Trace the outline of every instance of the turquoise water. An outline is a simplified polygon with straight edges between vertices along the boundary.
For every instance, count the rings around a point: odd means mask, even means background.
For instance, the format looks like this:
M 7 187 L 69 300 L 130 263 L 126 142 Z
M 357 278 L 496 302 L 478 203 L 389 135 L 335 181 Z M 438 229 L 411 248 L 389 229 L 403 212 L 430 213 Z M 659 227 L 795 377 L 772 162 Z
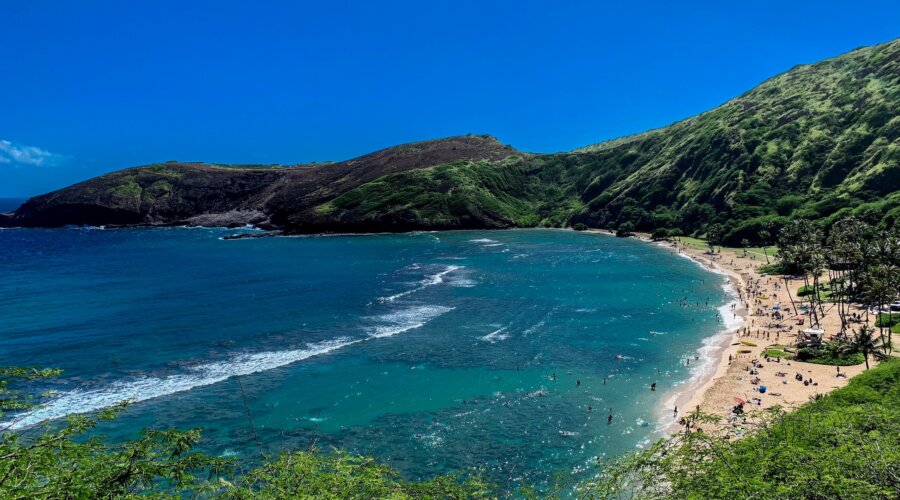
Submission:
M 50 230 L 0 229 L 0 356 L 3 364 L 61 367 L 64 375 L 51 386 L 60 394 L 42 410 L 14 420 L 17 429 L 70 413 L 91 411 L 125 399 L 136 401 L 123 416 L 100 429 L 114 438 L 132 436 L 141 427 L 205 427 L 203 449 L 216 454 L 256 457 L 259 450 L 243 404 L 242 386 L 263 451 L 331 446 L 379 457 L 413 479 L 477 465 L 499 483 L 545 482 L 554 471 L 590 471 L 597 458 L 615 455 L 647 443 L 672 416 L 663 410 L 667 396 L 692 374 L 687 364 L 717 330 L 717 308 L 727 301 L 722 278 L 653 245 L 598 235 L 553 230 L 473 231 L 387 235 L 221 240 L 234 230 L 181 228 L 112 230 L 71 228 Z

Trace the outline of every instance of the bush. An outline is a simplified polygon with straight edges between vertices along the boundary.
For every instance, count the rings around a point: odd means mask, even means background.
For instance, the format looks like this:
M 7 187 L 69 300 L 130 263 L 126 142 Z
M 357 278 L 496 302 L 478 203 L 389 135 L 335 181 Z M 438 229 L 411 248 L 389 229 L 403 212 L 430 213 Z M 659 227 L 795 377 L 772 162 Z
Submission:
M 580 223 L 576 223 L 571 227 L 576 231 L 584 231 L 588 229 L 588 227 L 583 223 L 578 222 Z
M 894 314 L 879 314 L 879 315 L 875 322 L 875 327 L 884 328 L 889 328 L 900 324 L 900 312 Z
M 583 489 L 583 497 L 608 498 L 896 498 L 900 483 L 896 471 L 900 451 L 900 375 L 900 359 L 889 360 L 851 380 L 848 386 L 821 397 L 786 415 L 775 408 L 769 420 L 744 439 L 732 440 L 707 433 L 680 433 L 657 443 L 648 449 L 606 464 L 596 480 Z M 707 422 L 715 417 L 698 414 L 696 423 Z
M 839 353 L 835 349 L 831 349 L 827 346 L 822 348 L 806 347 L 798 349 L 796 356 L 796 360 L 816 364 L 842 366 L 851 366 L 861 364 L 865 362 L 865 360 L 862 353 L 858 352 Z
M 629 222 L 624 223 L 620 224 L 617 230 L 615 235 L 618 237 L 627 237 L 632 235 L 634 230 L 634 225 Z
M 200 438 L 200 430 L 144 430 L 138 439 L 110 444 L 100 436 L 91 436 L 98 420 L 109 420 L 122 410 L 122 406 L 97 413 L 96 420 L 83 415 L 70 416 L 66 422 L 35 428 L 23 433 L 6 430 L 0 432 L 0 498 L 242 498 L 397 498 L 496 498 L 495 488 L 473 475 L 449 474 L 411 483 L 401 478 L 398 472 L 370 457 L 355 456 L 340 452 L 322 453 L 315 449 L 284 454 L 274 459 L 267 457 L 259 468 L 246 471 L 236 460 L 212 457 L 193 451 Z M 23 368 L 0 368 L 0 412 L 26 410 L 32 406 L 22 387 L 34 381 L 57 375 L 58 371 Z

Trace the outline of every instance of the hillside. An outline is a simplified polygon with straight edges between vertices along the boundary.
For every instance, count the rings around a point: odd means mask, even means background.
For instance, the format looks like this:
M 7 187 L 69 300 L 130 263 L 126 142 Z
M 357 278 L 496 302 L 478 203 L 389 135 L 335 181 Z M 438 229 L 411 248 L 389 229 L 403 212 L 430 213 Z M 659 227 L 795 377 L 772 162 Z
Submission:
M 751 498 L 803 498 L 814 499 L 837 498 L 881 499 L 896 498 L 900 487 L 897 471 L 900 449 L 898 418 L 900 407 L 900 360 L 893 358 L 852 379 L 848 386 L 810 401 L 791 413 L 773 412 L 770 422 L 755 429 L 746 439 L 730 440 L 700 433 L 679 433 L 647 449 L 611 462 L 594 483 L 585 486 L 585 497 L 606 498 Z
M 665 127 L 559 154 L 541 155 L 516 152 L 491 138 L 468 136 L 400 146 L 345 162 L 275 168 L 227 168 L 202 164 L 162 164 L 120 171 L 30 200 L 0 225 L 51 226 L 65 224 L 184 224 L 225 225 L 250 222 L 291 232 L 350 232 L 583 225 L 615 229 L 627 223 L 640 230 L 663 228 L 702 234 L 710 223 L 723 223 L 727 243 L 759 239 L 760 230 L 800 216 L 828 223 L 850 211 L 873 223 L 892 225 L 900 215 L 900 39 L 885 44 L 862 48 L 816 64 L 798 66 L 705 113 Z
M 833 218 L 842 210 L 871 208 L 879 213 L 869 215 L 893 224 L 898 215 L 900 176 L 900 40 L 882 45 L 860 49 L 817 64 L 798 66 L 711 111 L 619 144 L 602 144 L 581 149 L 637 166 L 631 173 L 605 185 L 602 181 L 580 196 L 588 206 L 576 219 L 591 225 L 605 225 L 629 221 L 641 228 L 677 225 L 687 231 L 696 230 L 705 219 L 726 223 L 733 243 L 746 236 L 752 239 L 760 227 L 781 217 Z
M 481 160 L 499 160 L 516 152 L 489 136 L 463 136 L 396 146 L 343 162 L 281 166 L 239 165 L 169 162 L 120 170 L 53 192 L 30 199 L 5 220 L 0 217 L 0 225 L 15 226 L 110 225 L 156 225 L 189 224 L 216 226 L 241 225 L 251 223 L 274 227 L 283 227 L 312 208 L 351 189 L 384 176 L 456 161 Z

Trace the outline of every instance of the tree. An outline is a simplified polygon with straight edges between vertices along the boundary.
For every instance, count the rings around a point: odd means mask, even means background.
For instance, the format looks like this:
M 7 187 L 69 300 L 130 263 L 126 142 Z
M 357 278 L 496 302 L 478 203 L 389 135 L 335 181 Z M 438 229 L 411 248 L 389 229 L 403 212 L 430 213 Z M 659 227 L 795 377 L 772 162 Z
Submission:
M 620 224 L 616 232 L 616 236 L 625 237 L 629 236 L 633 233 L 634 229 L 634 225 L 630 222 L 625 222 Z
M 477 475 L 447 474 L 426 481 L 410 482 L 401 479 L 396 471 L 368 457 L 360 457 L 338 452 L 326 454 L 314 449 L 282 455 L 275 460 L 264 457 L 263 465 L 239 477 L 233 475 L 235 460 L 212 457 L 193 451 L 200 438 L 200 430 L 144 430 L 137 439 L 112 444 L 93 432 L 97 423 L 114 418 L 127 405 L 121 404 L 90 417 L 82 415 L 71 416 L 64 422 L 28 429 L 24 433 L 0 428 L 0 498 L 191 498 L 196 497 L 261 498 L 495 498 L 494 486 L 483 481 Z M 7 411 L 26 411 L 37 406 L 24 389 L 32 382 L 57 375 L 59 371 L 17 367 L 0 368 L 0 417 Z
M 897 295 L 898 284 L 900 280 L 900 269 L 892 265 L 879 264 L 872 266 L 861 274 L 860 296 L 869 309 L 877 310 L 876 326 L 877 324 L 881 336 L 887 346 L 892 347 L 893 312 L 889 305 Z M 882 321 L 882 312 L 887 308 L 887 321 Z
M 170 491 L 174 496 L 180 492 L 197 491 L 205 487 L 197 478 L 199 474 L 208 479 L 229 471 L 232 464 L 231 460 L 209 457 L 191 450 L 200 438 L 200 430 L 170 431 L 144 430 L 138 439 L 110 445 L 99 436 L 88 434 L 98 422 L 113 419 L 126 405 L 121 404 L 100 412 L 93 418 L 81 415 L 69 417 L 65 423 L 38 428 L 37 433 L 25 434 L 7 429 L 0 430 L 0 498 L 112 498 L 136 495 L 150 491 Z M 33 368 L 11 367 L 0 369 L 0 417 L 3 411 L 21 411 L 30 409 L 36 405 L 20 386 L 57 375 L 59 370 L 38 370 Z
M 853 217 L 847 217 L 840 220 L 833 225 L 827 241 L 828 250 L 827 255 L 832 293 L 832 297 L 837 300 L 839 314 L 841 321 L 841 334 L 847 330 L 846 307 L 859 282 L 859 272 L 865 267 L 871 233 L 870 227 L 866 224 Z
M 819 278 L 824 270 L 825 264 L 824 250 L 822 246 L 822 234 L 818 226 L 807 220 L 799 219 L 792 222 L 782 228 L 779 235 L 779 260 L 784 268 L 798 272 L 802 275 L 806 289 L 812 291 L 808 313 L 811 326 L 818 326 L 819 309 L 821 309 L 821 298 L 819 282 Z M 786 288 L 790 286 L 785 277 Z
M 769 257 L 767 252 L 767 248 L 770 243 L 770 239 L 772 235 L 772 224 L 765 224 L 761 230 L 760 228 L 758 235 L 761 242 L 764 254 L 766 259 L 766 263 L 770 264 Z
M 857 351 L 862 353 L 865 359 L 866 370 L 870 369 L 869 362 L 869 356 L 871 355 L 877 360 L 881 360 L 886 359 L 888 355 L 884 351 L 884 344 L 879 345 L 876 341 L 873 328 L 866 326 L 861 326 L 857 331 L 851 342 L 852 345 Z
M 724 228 L 721 224 L 715 223 L 708 226 L 706 236 L 710 251 L 713 251 L 715 245 L 721 245 L 725 232 Z

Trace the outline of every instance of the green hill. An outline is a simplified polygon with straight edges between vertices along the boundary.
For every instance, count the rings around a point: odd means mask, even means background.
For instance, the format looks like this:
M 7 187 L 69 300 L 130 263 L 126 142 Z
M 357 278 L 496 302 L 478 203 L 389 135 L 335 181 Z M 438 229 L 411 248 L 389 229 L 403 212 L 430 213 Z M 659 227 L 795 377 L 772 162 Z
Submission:
M 900 62 L 900 40 L 883 45 L 859 49 L 839 57 L 811 65 L 799 66 L 710 111 L 663 128 L 582 148 L 570 154 L 538 155 L 440 166 L 383 178 L 355 189 L 322 206 L 316 223 L 389 226 L 463 226 L 499 227 L 539 225 L 558 226 L 583 223 L 591 227 L 616 228 L 627 222 L 637 229 L 679 228 L 687 234 L 704 230 L 706 224 L 718 222 L 725 224 L 727 241 L 736 243 L 745 238 L 756 241 L 759 229 L 795 216 L 830 221 L 850 211 L 872 222 L 894 223 L 900 212 Z
M 232 225 L 250 222 L 290 232 L 361 232 L 430 229 L 587 226 L 615 229 L 626 224 L 640 230 L 677 229 L 686 234 L 703 234 L 711 223 L 722 223 L 726 242 L 758 241 L 760 230 L 800 216 L 828 223 L 850 212 L 874 224 L 894 225 L 900 213 L 900 39 L 879 46 L 865 47 L 819 63 L 795 67 L 712 110 L 665 127 L 559 154 L 532 154 L 516 151 L 487 136 L 466 136 L 399 146 L 344 162 L 272 168 L 240 168 L 180 163 L 148 166 L 120 171 L 33 199 L 14 213 L 0 216 L 0 225 L 49 226 L 68 224 L 179 224 Z

